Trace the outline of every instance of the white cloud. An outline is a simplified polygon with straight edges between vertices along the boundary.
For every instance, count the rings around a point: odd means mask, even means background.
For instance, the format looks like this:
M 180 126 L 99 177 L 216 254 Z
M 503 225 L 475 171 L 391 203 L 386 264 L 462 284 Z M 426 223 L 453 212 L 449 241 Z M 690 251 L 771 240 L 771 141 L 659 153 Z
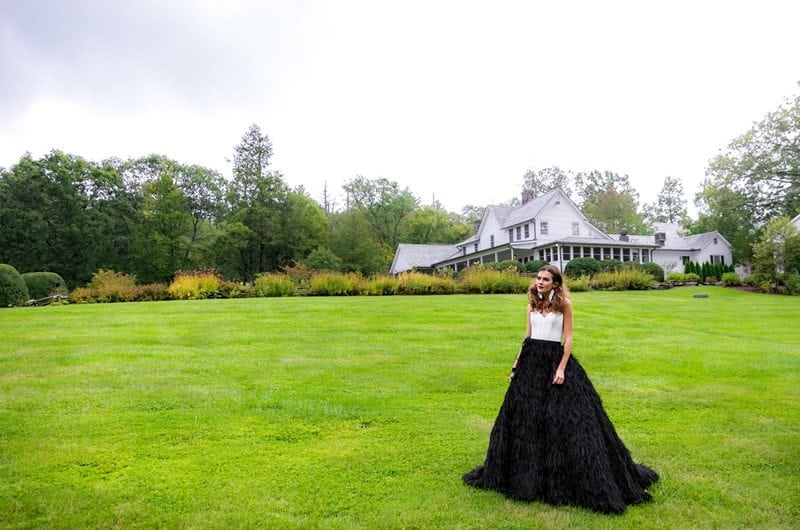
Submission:
M 247 2 L 139 2 L 119 3 L 33 1 L 0 6 L 0 88 L 0 166 L 10 166 L 27 149 L 35 154 L 56 148 L 96 160 L 112 156 L 124 158 L 158 152 L 187 163 L 199 163 L 229 174 L 226 159 L 250 123 L 258 123 L 274 142 L 274 164 L 293 186 L 302 184 L 319 199 L 326 180 L 330 189 L 357 175 L 395 179 L 429 203 L 433 194 L 451 210 L 517 196 L 525 169 L 555 165 L 574 170 L 602 169 L 629 174 L 643 201 L 652 201 L 666 175 L 682 178 L 689 200 L 700 184 L 708 159 L 797 89 L 795 26 L 800 10 L 796 2 L 572 2 L 568 3 L 436 1 Z

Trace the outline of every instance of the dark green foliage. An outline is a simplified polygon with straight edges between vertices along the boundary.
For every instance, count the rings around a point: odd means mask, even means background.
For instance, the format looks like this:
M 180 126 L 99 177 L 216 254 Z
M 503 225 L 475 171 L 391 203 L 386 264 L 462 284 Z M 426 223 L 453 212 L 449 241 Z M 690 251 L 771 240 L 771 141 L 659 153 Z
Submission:
M 68 290 L 66 284 L 63 279 L 59 274 L 51 272 L 29 272 L 21 275 L 27 287 L 31 299 L 38 299 L 57 294 L 67 294 Z
M 604 272 L 611 272 L 619 270 L 623 267 L 623 262 L 619 260 L 612 259 L 605 260 L 599 261 L 600 270 Z
M 590 257 L 573 258 L 566 266 L 564 272 L 565 275 L 572 278 L 576 278 L 582 276 L 591 276 L 601 270 L 601 266 L 599 261 Z
M 504 260 L 499 262 L 487 263 L 485 266 L 488 268 L 495 270 L 501 270 L 512 269 L 518 272 L 525 272 L 526 269 L 525 264 L 517 260 Z
M 660 282 L 664 282 L 664 270 L 661 266 L 653 262 L 649 262 L 642 265 L 642 269 L 653 277 L 656 281 Z
M 306 258 L 302 261 L 302 265 L 311 270 L 318 271 L 337 271 L 341 269 L 341 262 L 337 256 L 327 247 L 318 247 L 310 252 Z
M 6 264 L 0 264 L 0 307 L 22 306 L 29 298 L 29 295 L 27 287 L 22 277 L 19 273 L 13 266 Z
M 527 272 L 534 273 L 538 272 L 541 268 L 548 265 L 548 262 L 541 260 L 533 260 L 525 263 L 525 269 Z

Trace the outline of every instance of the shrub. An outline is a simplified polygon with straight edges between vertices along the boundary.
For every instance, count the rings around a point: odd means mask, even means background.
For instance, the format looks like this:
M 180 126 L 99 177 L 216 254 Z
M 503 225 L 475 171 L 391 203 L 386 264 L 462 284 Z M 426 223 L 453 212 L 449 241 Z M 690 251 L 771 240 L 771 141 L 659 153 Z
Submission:
M 591 290 L 589 278 L 590 277 L 584 276 L 577 278 L 573 278 L 565 277 L 565 282 L 568 288 L 572 292 L 576 292 L 587 291 Z
M 739 286 L 741 282 L 739 276 L 734 272 L 727 272 L 722 274 L 721 282 L 726 286 Z
M 160 283 L 154 283 L 150 284 L 146 284 L 137 286 L 135 300 L 138 301 L 157 301 L 168 300 L 170 297 L 166 284 Z
M 643 264 L 642 264 L 641 268 L 653 277 L 655 281 L 660 282 L 664 282 L 664 270 L 661 266 L 656 263 L 652 262 L 648 262 Z
M 600 271 L 600 262 L 594 258 L 588 257 L 582 257 L 570 260 L 565 267 L 564 274 L 571 277 L 591 276 Z
M 593 289 L 618 291 L 625 290 L 644 290 L 649 288 L 654 284 L 654 279 L 646 272 L 637 268 L 626 268 L 622 270 L 606 272 L 599 272 L 592 277 L 589 283 Z
M 399 283 L 397 279 L 392 276 L 380 275 L 365 281 L 364 286 L 362 290 L 363 294 L 370 295 L 390 295 L 395 293 Z
M 465 270 L 461 280 L 462 288 L 469 293 L 522 293 L 526 292 L 531 282 L 529 278 L 521 276 L 515 271 L 511 270 L 502 271 L 487 269 L 482 267 L 474 266 Z
M 510 269 L 519 272 L 524 272 L 526 269 L 525 265 L 520 261 L 511 259 L 513 260 L 507 260 L 485 264 L 484 267 L 494 270 L 506 270 Z
M 785 283 L 787 290 L 788 294 L 796 295 L 800 294 L 800 275 L 793 273 L 788 273 L 785 279 Z
M 13 266 L 6 264 L 0 264 L 0 307 L 5 307 L 22 306 L 29 298 L 29 293 L 25 282 L 20 274 Z
M 302 265 L 310 270 L 321 271 L 340 271 L 342 267 L 341 259 L 334 254 L 333 251 L 326 247 L 318 247 L 309 253 L 307 257 L 303 260 Z
M 62 294 L 66 295 L 68 292 L 65 282 L 59 274 L 51 272 L 29 272 L 21 275 L 27 287 L 29 293 L 29 297 L 33 299 L 38 299 L 43 298 L 57 294 Z
M 706 277 L 704 282 L 705 284 L 714 285 L 718 282 L 717 278 L 713 276 L 710 276 Z
M 619 260 L 615 259 L 610 259 L 604 260 L 598 262 L 600 268 L 599 271 L 602 272 L 611 272 L 619 270 L 623 267 L 623 262 Z M 592 257 L 588 259 L 593 259 Z
M 295 284 L 287 274 L 262 274 L 257 277 L 254 283 L 254 291 L 256 296 L 267 297 L 280 297 L 293 296 L 295 293 Z
M 178 273 L 168 288 L 169 295 L 175 299 L 183 299 L 188 300 L 209 298 L 217 294 L 221 281 L 215 272 L 201 271 L 192 273 Z
M 309 282 L 309 294 L 321 296 L 338 296 L 356 294 L 355 283 L 356 276 L 353 274 L 346 274 L 330 272 L 318 274 L 312 277 Z
M 667 275 L 667 280 L 671 282 L 685 282 L 686 280 L 686 276 L 684 273 L 676 272 L 672 272 Z
M 549 263 L 543 260 L 533 260 L 525 263 L 525 269 L 527 272 L 534 273 L 538 272 L 541 268 L 548 265 Z
M 225 298 L 247 298 L 254 295 L 254 290 L 251 285 L 233 281 L 221 280 L 217 292 L 220 297 Z
M 693 273 L 688 273 L 684 274 L 684 281 L 689 282 L 698 282 L 700 278 L 699 274 Z
M 77 303 L 102 303 L 136 301 L 138 293 L 135 276 L 116 272 L 109 270 L 101 269 L 93 275 L 91 280 L 85 288 L 79 288 L 70 292 L 70 300 Z
M 415 272 L 401 273 L 397 279 L 397 284 L 395 292 L 398 294 L 452 294 L 456 292 L 457 288 L 455 281 L 451 278 L 436 276 Z

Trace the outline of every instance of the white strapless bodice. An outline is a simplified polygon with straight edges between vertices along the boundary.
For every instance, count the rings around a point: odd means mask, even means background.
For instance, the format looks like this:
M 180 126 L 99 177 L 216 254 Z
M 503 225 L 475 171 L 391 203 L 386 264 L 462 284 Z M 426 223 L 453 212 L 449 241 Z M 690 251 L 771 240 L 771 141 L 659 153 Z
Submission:
M 531 325 L 532 329 L 531 338 L 535 339 L 561 342 L 563 331 L 563 314 L 552 312 L 545 315 L 539 312 L 531 311 Z

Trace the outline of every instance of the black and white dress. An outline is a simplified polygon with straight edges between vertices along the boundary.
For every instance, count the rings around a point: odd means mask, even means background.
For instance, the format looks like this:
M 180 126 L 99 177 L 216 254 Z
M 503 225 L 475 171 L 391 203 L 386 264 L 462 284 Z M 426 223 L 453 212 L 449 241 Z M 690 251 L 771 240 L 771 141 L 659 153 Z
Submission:
M 565 382 L 561 385 L 551 384 L 562 355 L 563 314 L 531 312 L 532 338 L 525 339 L 515 372 L 493 427 L 484 464 L 463 475 L 464 482 L 474 487 L 499 491 L 511 498 L 526 501 L 541 501 L 556 505 L 575 505 L 606 513 L 622 513 L 628 505 L 649 501 L 652 496 L 645 490 L 659 478 L 651 468 L 633 462 L 628 450 L 617 434 L 603 407 L 601 400 L 584 370 L 576 358 L 570 355 L 565 371 Z

